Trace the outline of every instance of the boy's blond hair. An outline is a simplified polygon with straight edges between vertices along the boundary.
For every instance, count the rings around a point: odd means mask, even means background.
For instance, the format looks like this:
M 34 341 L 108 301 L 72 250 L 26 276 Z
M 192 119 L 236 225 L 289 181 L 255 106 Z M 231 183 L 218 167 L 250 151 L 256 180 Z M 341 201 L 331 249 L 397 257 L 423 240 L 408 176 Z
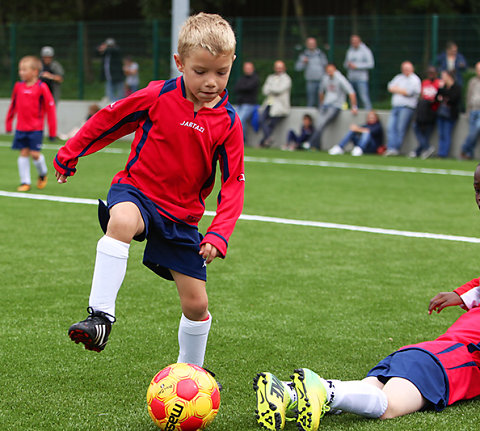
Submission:
M 194 49 L 203 48 L 209 51 L 213 56 L 224 55 L 229 55 L 233 56 L 235 52 L 236 42 L 235 35 L 229 23 L 218 14 L 208 14 L 204 12 L 191 16 L 186 20 L 179 32 L 178 45 L 178 55 L 183 59 L 187 57 Z
M 39 58 L 35 56 L 30 55 L 22 57 L 19 61 L 19 66 L 21 62 L 22 63 L 28 63 L 32 69 L 37 70 L 39 73 L 42 69 L 42 64 Z

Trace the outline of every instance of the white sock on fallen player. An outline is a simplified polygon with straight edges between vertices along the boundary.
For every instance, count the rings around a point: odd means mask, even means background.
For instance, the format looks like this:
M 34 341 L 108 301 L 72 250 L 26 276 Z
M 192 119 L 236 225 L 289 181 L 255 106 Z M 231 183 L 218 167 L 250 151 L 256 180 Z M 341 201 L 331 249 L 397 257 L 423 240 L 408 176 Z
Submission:
M 185 317 L 182 312 L 178 332 L 179 354 L 177 362 L 182 363 L 188 363 L 197 365 L 201 367 L 203 366 L 209 332 L 211 325 L 212 317 L 210 313 L 208 313 L 208 319 L 201 321 L 193 321 Z
M 383 391 L 375 386 L 363 381 L 351 381 L 329 380 L 332 384 L 329 395 L 331 399 L 330 406 L 333 409 L 338 409 L 343 411 L 352 413 L 371 418 L 378 418 L 384 414 L 387 408 L 388 404 L 387 397 Z
M 97 311 L 101 311 L 109 314 L 115 317 L 115 304 L 117 295 L 123 281 L 126 271 L 130 245 L 123 242 L 107 236 L 103 236 L 97 243 L 97 248 L 96 259 L 89 302 L 90 307 Z

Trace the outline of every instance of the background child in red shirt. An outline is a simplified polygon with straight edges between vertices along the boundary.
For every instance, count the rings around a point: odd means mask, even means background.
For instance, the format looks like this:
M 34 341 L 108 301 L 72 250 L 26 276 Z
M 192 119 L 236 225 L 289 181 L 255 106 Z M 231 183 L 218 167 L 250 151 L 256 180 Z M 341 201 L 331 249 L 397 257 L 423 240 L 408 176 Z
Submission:
M 30 155 L 39 175 L 37 183 L 38 189 L 43 189 L 47 183 L 47 168 L 43 154 L 41 153 L 45 114 L 48 119 L 50 139 L 54 140 L 56 135 L 56 114 L 54 100 L 47 85 L 38 79 L 42 66 L 40 60 L 33 56 L 24 56 L 19 63 L 19 74 L 21 81 L 16 83 L 12 93 L 11 102 L 6 119 L 6 133 L 12 132 L 12 125 L 15 115 L 17 116 L 15 134 L 12 149 L 19 150 L 18 167 L 20 179 L 20 186 L 16 189 L 23 192 L 31 189 L 30 165 Z

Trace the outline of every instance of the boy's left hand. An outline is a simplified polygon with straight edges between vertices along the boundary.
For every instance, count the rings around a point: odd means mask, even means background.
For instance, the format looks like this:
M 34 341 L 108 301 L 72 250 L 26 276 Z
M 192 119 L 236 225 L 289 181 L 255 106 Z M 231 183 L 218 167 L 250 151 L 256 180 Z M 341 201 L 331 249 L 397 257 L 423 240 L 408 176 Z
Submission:
M 465 309 L 465 305 L 462 299 L 457 293 L 453 292 L 441 292 L 431 299 L 429 304 L 428 311 L 430 315 L 435 310 L 438 314 L 445 308 L 450 306 L 454 306 L 458 305 Z
M 207 264 L 211 263 L 214 259 L 220 255 L 219 251 L 216 247 L 209 243 L 205 243 L 200 246 L 200 250 L 199 253 L 205 260 Z

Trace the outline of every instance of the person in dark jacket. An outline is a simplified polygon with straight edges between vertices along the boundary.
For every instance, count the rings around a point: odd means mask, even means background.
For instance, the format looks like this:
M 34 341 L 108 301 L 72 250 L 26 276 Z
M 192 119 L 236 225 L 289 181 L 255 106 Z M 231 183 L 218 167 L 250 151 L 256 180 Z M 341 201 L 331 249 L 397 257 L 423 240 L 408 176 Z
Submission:
M 467 62 L 465 58 L 462 54 L 458 52 L 458 47 L 456 43 L 452 41 L 447 42 L 445 51 L 439 54 L 436 59 L 436 64 L 438 69 L 440 73 L 444 70 L 454 72 L 456 75 L 456 80 L 459 86 L 463 86 L 463 78 L 462 74 L 466 71 L 467 67 Z
M 409 153 L 410 158 L 420 157 L 424 159 L 428 158 L 434 153 L 435 149 L 430 143 L 430 139 L 436 123 L 436 114 L 439 104 L 436 97 L 441 81 L 438 77 L 435 66 L 429 66 L 426 73 L 426 77 L 422 82 L 420 99 L 418 102 L 415 114 L 415 120 L 413 124 L 413 129 L 418 142 L 417 148 Z
M 101 71 L 101 80 L 106 82 L 106 96 L 111 103 L 124 97 L 124 84 L 125 78 L 123 70 L 122 56 L 119 48 L 113 38 L 108 38 L 97 48 L 97 52 L 101 55 L 103 59 Z
M 436 98 L 440 104 L 437 113 L 437 126 L 439 135 L 438 156 L 442 158 L 448 157 L 451 144 L 451 140 L 452 132 L 459 115 L 461 99 L 461 87 L 456 81 L 455 73 L 450 71 L 443 71 L 441 75 L 442 82 L 437 94 Z
M 258 105 L 257 98 L 260 85 L 260 81 L 255 69 L 253 62 L 245 62 L 243 65 L 243 75 L 239 78 L 235 84 L 234 89 L 236 96 L 236 111 L 242 124 L 244 133 L 244 138 L 245 140 L 247 126 L 249 122 L 254 126 L 255 126 L 252 121 L 255 113 L 258 109 Z
M 360 126 L 351 123 L 350 129 L 340 142 L 329 150 L 329 155 L 336 155 L 343 154 L 347 145 L 352 142 L 354 146 L 351 152 L 352 156 L 360 156 L 366 153 L 381 154 L 385 150 L 384 143 L 384 131 L 378 115 L 375 111 L 371 110 L 367 115 L 366 123 Z

